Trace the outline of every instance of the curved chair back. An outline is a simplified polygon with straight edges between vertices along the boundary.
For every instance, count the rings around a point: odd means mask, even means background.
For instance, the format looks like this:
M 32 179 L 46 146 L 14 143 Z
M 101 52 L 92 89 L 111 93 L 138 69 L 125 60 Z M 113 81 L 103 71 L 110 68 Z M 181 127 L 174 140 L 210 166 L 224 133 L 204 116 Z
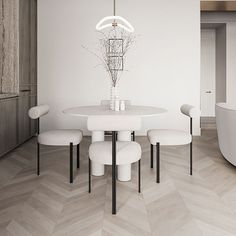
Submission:
M 88 130 L 93 131 L 133 131 L 140 130 L 141 128 L 141 118 L 133 116 L 90 116 L 92 117 L 88 117 L 88 120 L 87 124 Z
M 29 109 L 28 114 L 31 119 L 38 119 L 43 116 L 47 114 L 49 111 L 49 106 L 47 105 L 37 105 L 39 106 L 35 106 Z
M 236 166 L 236 142 L 235 144 L 236 136 L 236 106 L 230 106 L 229 104 L 223 103 L 219 103 L 217 104 L 216 105 L 216 121 L 218 137 L 220 149 L 224 157 L 231 163 Z
M 193 132 L 193 123 L 192 119 L 200 116 L 201 112 L 199 109 L 191 105 L 187 104 L 183 104 L 180 108 L 180 110 L 182 113 L 183 114 L 189 117 L 190 117 L 190 133 L 192 136 Z
M 109 106 L 110 104 L 110 100 L 101 100 L 101 105 L 104 106 Z M 129 100 L 123 100 L 125 101 L 125 105 L 128 106 L 130 106 L 131 105 L 131 101 Z
M 199 109 L 193 106 L 188 104 L 183 104 L 185 105 L 182 105 L 180 109 L 183 114 L 190 117 L 191 118 L 199 117 L 201 113 Z

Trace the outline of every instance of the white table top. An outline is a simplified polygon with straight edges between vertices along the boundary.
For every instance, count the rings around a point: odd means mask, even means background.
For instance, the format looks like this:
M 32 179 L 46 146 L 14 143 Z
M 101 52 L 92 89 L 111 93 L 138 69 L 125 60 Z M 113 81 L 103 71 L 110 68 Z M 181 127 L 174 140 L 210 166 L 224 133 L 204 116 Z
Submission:
M 81 106 L 67 109 L 62 112 L 69 115 L 84 117 L 93 116 L 94 116 L 119 115 L 117 116 L 121 115 L 145 117 L 154 116 L 167 112 L 167 110 L 162 108 L 147 106 L 136 106 L 130 105 L 132 106 L 126 106 L 126 110 L 124 111 L 114 111 L 110 110 L 108 106 L 103 106 L 99 105 L 97 106 Z

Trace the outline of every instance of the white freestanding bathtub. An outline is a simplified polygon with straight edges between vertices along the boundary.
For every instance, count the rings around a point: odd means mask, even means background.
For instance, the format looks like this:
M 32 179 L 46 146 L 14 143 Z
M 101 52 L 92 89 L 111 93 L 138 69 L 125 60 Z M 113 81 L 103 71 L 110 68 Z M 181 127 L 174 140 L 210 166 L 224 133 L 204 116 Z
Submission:
M 236 166 L 236 106 L 233 106 L 226 103 L 217 103 L 216 106 L 216 121 L 219 144 L 219 145 L 221 152 L 226 160 L 227 160 L 232 164 Z

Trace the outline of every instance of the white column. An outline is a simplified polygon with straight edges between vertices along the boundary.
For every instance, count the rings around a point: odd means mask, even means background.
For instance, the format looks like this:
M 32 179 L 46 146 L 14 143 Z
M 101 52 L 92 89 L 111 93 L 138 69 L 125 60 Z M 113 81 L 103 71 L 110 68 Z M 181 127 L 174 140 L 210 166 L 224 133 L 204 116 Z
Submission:
M 118 180 L 121 181 L 130 181 L 131 179 L 131 164 L 126 164 L 128 165 L 119 165 L 118 168 Z M 131 131 L 119 131 L 118 134 L 118 140 L 121 141 L 131 141 Z
M 92 166 L 91 171 L 92 169 L 92 175 L 96 176 L 100 176 L 104 175 L 105 166 L 102 164 L 96 163 L 92 161 L 92 165 L 90 166 Z M 92 143 L 98 141 L 104 141 L 104 131 L 92 131 Z

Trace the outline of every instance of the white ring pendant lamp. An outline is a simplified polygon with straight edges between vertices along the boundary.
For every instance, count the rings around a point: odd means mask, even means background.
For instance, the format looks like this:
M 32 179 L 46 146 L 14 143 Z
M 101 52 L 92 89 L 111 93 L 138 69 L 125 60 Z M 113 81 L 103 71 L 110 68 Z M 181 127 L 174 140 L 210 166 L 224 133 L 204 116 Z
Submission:
M 114 14 L 113 16 L 109 16 L 105 17 L 98 22 L 96 26 L 96 30 L 100 31 L 106 28 L 113 27 L 119 27 L 131 33 L 135 32 L 134 31 L 134 27 L 124 18 L 120 16 L 116 16 L 116 0 L 114 0 Z M 108 22 L 111 21 L 113 22 Z

